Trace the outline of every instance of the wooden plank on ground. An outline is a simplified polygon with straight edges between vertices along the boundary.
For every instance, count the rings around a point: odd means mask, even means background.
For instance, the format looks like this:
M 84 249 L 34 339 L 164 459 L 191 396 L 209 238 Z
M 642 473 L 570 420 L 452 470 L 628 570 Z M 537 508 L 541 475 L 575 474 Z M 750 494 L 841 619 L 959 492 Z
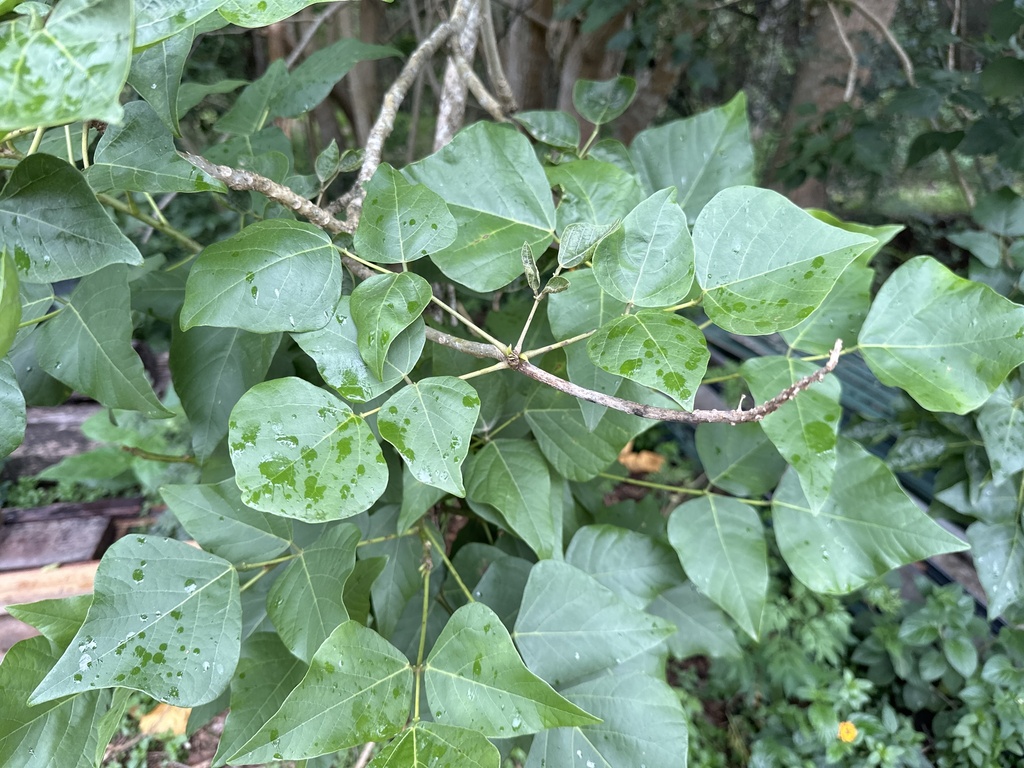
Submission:
M 91 561 L 52 568 L 41 568 L 0 573 L 0 615 L 6 614 L 6 606 L 16 603 L 26 603 L 46 599 L 59 598 L 91 593 L 99 561 Z
M 80 562 L 96 559 L 112 541 L 113 531 L 112 521 L 103 517 L 86 517 L 26 522 L 0 527 L 0 571 L 9 571 L 40 567 L 52 564 Z

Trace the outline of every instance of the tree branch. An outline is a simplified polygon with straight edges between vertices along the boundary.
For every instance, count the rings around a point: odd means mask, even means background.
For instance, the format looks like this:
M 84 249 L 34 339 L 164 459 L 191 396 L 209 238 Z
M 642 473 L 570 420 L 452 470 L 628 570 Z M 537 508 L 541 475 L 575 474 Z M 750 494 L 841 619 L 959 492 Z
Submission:
M 496 97 L 491 94 L 464 57 L 460 52 L 452 50 L 451 59 L 460 77 L 481 106 L 496 122 L 509 122 L 501 104 Z
M 842 347 L 842 341 L 838 339 L 831 351 L 826 365 L 810 375 L 801 379 L 761 405 L 748 409 L 721 410 L 717 409 L 686 411 L 650 406 L 589 390 L 572 383 L 533 365 L 525 360 L 507 360 L 509 366 L 534 379 L 575 397 L 648 419 L 687 423 L 727 423 L 733 425 L 738 423 L 759 421 L 793 398 L 800 392 L 819 382 L 837 366 Z
M 333 234 L 354 232 L 354 227 L 337 219 L 328 212 L 296 193 L 288 187 L 273 181 L 259 174 L 212 163 L 201 156 L 185 152 L 179 152 L 181 156 L 189 162 L 212 177 L 224 182 L 231 189 L 256 191 L 294 211 L 316 225 Z
M 513 91 L 503 69 L 496 38 L 493 16 L 493 10 L 490 0 L 482 0 L 482 17 L 481 40 L 488 77 L 505 112 L 514 112 L 517 108 Z
M 480 22 L 480 0 L 465 0 L 467 7 L 466 19 L 457 32 L 449 40 L 449 57 L 445 70 L 442 89 L 438 102 L 437 117 L 433 147 L 435 152 L 446 145 L 463 124 L 468 86 L 468 80 L 459 68 L 455 59 L 460 54 L 465 58 L 473 58 L 476 47 Z
M 413 51 L 399 75 L 385 94 L 380 113 L 367 139 L 363 164 L 355 185 L 349 194 L 347 223 L 348 231 L 354 231 L 362 206 L 365 185 L 377 170 L 381 161 L 384 142 L 392 131 L 399 107 L 420 70 L 450 37 L 463 28 L 471 0 L 458 0 L 449 20 L 438 25 L 428 37 Z
M 285 65 L 290 71 L 305 49 L 312 40 L 319 28 L 345 4 L 345 2 L 336 1 L 329 6 L 312 21 L 285 60 Z
M 802 391 L 820 381 L 837 366 L 842 347 L 842 340 L 837 340 L 824 367 L 797 382 L 763 404 L 749 409 L 720 410 L 716 409 L 687 411 L 651 406 L 589 390 L 548 372 L 530 363 L 528 357 L 543 350 L 529 351 L 521 355 L 509 347 L 502 349 L 498 345 L 467 340 L 427 327 L 426 338 L 430 341 L 478 358 L 503 360 L 509 368 L 574 397 L 645 418 L 656 420 L 687 423 L 736 423 L 758 421 L 775 411 Z M 288 188 L 254 173 L 216 165 L 197 155 L 181 153 L 189 162 L 215 178 L 222 180 L 231 188 L 257 191 L 299 212 L 315 224 L 334 234 L 346 230 L 343 223 Z M 342 263 L 359 279 L 366 279 L 374 274 L 373 270 L 350 256 L 341 253 Z

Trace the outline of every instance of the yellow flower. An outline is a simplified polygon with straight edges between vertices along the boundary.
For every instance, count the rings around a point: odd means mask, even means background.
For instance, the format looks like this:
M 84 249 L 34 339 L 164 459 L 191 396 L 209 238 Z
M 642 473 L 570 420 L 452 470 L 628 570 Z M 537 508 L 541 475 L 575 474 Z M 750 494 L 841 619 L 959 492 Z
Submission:
M 848 743 L 853 742 L 859 733 L 855 725 L 849 721 L 843 721 L 839 723 L 838 730 L 838 738 L 842 741 Z

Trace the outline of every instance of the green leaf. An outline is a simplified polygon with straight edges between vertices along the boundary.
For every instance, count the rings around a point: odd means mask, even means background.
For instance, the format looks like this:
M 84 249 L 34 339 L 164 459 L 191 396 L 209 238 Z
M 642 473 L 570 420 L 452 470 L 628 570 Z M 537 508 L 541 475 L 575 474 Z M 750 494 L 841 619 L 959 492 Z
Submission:
M 542 293 L 547 294 L 563 292 L 569 288 L 569 281 L 565 278 L 559 275 L 553 275 L 546 283 Z
M 255 334 L 235 328 L 218 328 L 199 326 L 184 332 L 173 327 L 169 360 L 174 387 L 192 428 L 192 444 L 197 458 L 202 462 L 210 457 L 227 434 L 230 411 L 247 390 L 264 379 L 281 339 L 281 334 Z
M 1002 257 L 1001 238 L 988 232 L 983 232 L 968 230 L 949 234 L 945 237 L 955 245 L 967 251 L 987 267 L 994 269 L 999 268 Z
M 55 6 L 42 23 L 35 14 L 21 16 L 4 24 L 0 33 L 0 80 L 9 84 L 0 95 L 0 132 L 30 126 L 54 126 L 85 119 L 118 122 L 121 116 L 119 98 L 129 70 L 135 19 L 131 0 L 64 0 Z
M 574 768 L 641 766 L 648 768 L 685 768 L 688 749 L 687 719 L 676 692 L 661 679 L 642 674 L 604 676 L 564 690 L 566 697 L 604 720 L 601 724 L 578 728 L 556 729 L 539 734 L 534 739 L 525 768 L 543 768 L 547 766 Z
M 560 189 L 561 193 L 556 213 L 557 229 L 563 233 L 562 238 L 564 245 L 565 229 L 573 224 L 588 224 L 602 227 L 617 223 L 644 200 L 644 195 L 634 176 L 609 163 L 589 159 L 571 162 L 549 167 L 545 169 L 550 186 Z
M 177 114 L 183 115 L 195 107 L 208 96 L 216 94 L 225 94 L 235 90 L 244 85 L 248 85 L 248 81 L 236 79 L 223 79 L 210 84 L 187 82 L 181 83 L 177 104 Z M 208 151 L 216 148 L 212 147 Z
M 301 681 L 307 669 L 307 665 L 293 656 L 274 632 L 260 632 L 253 635 L 242 645 L 241 654 L 236 673 L 231 685 L 230 706 L 213 764 L 222 765 L 225 757 L 239 750 L 277 711 L 291 692 Z
M 537 262 L 532 248 L 528 242 L 524 242 L 520 254 L 527 282 L 534 294 L 537 295 L 540 289 L 540 274 L 537 266 Z
M 959 277 L 930 257 L 918 257 L 907 262 L 894 272 L 878 292 L 859 337 L 859 347 L 869 366 L 883 384 L 901 387 L 926 409 L 964 414 L 983 404 L 1012 370 L 1024 361 L 1024 308 L 1000 296 L 988 287 Z
M 430 286 L 424 278 L 409 272 L 374 275 L 358 285 L 352 293 L 350 307 L 357 332 L 357 343 L 361 356 L 378 380 L 384 377 L 386 358 L 389 348 L 398 335 L 418 319 L 429 302 L 432 294 Z
M 519 111 L 512 118 L 524 127 L 536 140 L 556 148 L 574 152 L 578 149 L 581 138 L 578 123 L 571 115 L 563 111 L 547 110 Z
M 17 643 L 8 651 L 0 668 L 0 690 L 4 691 L 3 717 L 0 721 L 0 760 L 3 764 L 23 768 L 91 768 L 98 764 L 94 754 L 103 746 L 98 742 L 103 712 L 109 707 L 110 694 L 104 691 L 92 691 L 82 695 L 31 705 L 26 704 L 29 695 L 57 659 L 54 648 L 46 638 L 34 637 Z M 76 748 L 67 749 L 72 742 Z
M 548 468 L 541 452 L 534 443 L 524 440 L 498 439 L 488 443 L 467 462 L 465 469 L 466 496 L 472 501 L 489 505 L 497 510 L 515 533 L 541 558 L 553 557 L 560 540 L 550 510 L 551 483 Z
M 340 152 L 336 140 L 332 138 L 330 144 L 318 154 L 315 160 L 314 167 L 316 175 L 322 184 L 327 184 L 336 177 L 340 170 Z
M 298 117 L 310 111 L 324 100 L 336 84 L 359 62 L 375 60 L 401 54 L 395 48 L 367 43 L 354 38 L 344 38 L 314 51 L 289 73 L 285 86 L 278 89 L 270 103 L 268 118 L 283 117 Z M 311 3 L 303 2 L 296 10 Z M 234 4 L 235 0 L 229 0 L 228 7 Z
M 544 456 L 557 472 L 569 480 L 579 482 L 592 479 L 616 460 L 619 453 L 629 441 L 653 425 L 651 421 L 616 410 L 608 410 L 591 431 L 577 399 L 548 387 L 538 387 L 528 400 L 525 416 Z M 643 401 L 645 392 L 641 387 L 627 382 L 618 393 L 624 398 Z
M 0 241 L 13 252 L 14 263 L 23 282 L 49 283 L 91 274 L 109 265 L 119 263 L 142 265 L 142 256 L 102 209 L 81 173 L 66 162 L 50 155 L 38 154 L 23 159 L 11 174 L 0 196 Z
M 543 251 L 551 241 L 555 225 L 554 205 L 544 173 L 528 140 L 510 128 L 481 121 L 462 130 L 441 150 L 405 169 L 404 173 L 414 181 L 425 185 L 444 199 L 458 226 L 458 236 L 454 243 L 430 257 L 447 277 L 476 291 L 491 291 L 503 287 L 522 273 L 521 248 L 525 240 L 538 252 Z
M 95 153 L 95 161 L 85 172 L 86 179 L 95 191 L 124 190 L 150 193 L 177 192 L 227 192 L 223 182 L 208 177 L 177 154 L 170 135 L 151 106 L 142 100 L 126 104 L 124 118 L 122 124 L 109 126 L 100 140 Z
M 455 241 L 458 233 L 455 219 L 440 196 L 424 185 L 411 183 L 386 163 L 382 163 L 367 184 L 362 213 L 354 237 L 355 250 L 365 259 L 379 263 L 402 263 L 418 259 L 448 247 Z
M 976 522 L 970 525 L 967 532 L 977 573 L 988 599 L 987 611 L 990 619 L 995 619 L 1024 596 L 1024 531 L 1015 516 L 1011 521 L 998 523 Z
M 325 327 L 342 293 L 342 269 L 338 254 L 327 234 L 312 225 L 284 219 L 271 219 L 250 225 L 234 236 L 206 247 L 190 271 L 180 323 L 182 330 L 201 325 L 238 328 L 259 333 L 279 331 L 310 331 Z
M 710 484 L 731 494 L 751 498 L 761 497 L 775 488 L 787 465 L 758 423 L 722 424 L 706 423 L 698 425 L 695 432 L 695 442 L 697 453 Z
M 573 106 L 584 119 L 596 125 L 600 125 L 610 122 L 625 112 L 635 96 L 637 87 L 636 80 L 622 75 L 606 81 L 595 81 L 580 79 L 575 82 L 572 94 Z
M 833 289 L 819 306 L 805 319 L 792 328 L 781 331 L 782 338 L 793 348 L 811 354 L 824 354 L 829 352 L 837 338 L 852 342 L 858 336 L 871 304 L 871 288 L 874 277 L 874 270 L 855 262 L 840 275 Z
M 1012 99 L 1020 96 L 1024 91 L 1024 62 L 1014 55 L 997 57 L 988 62 L 980 74 L 979 83 L 985 95 L 993 99 Z
M 943 639 L 942 644 L 943 653 L 950 664 L 962 677 L 968 678 L 974 673 L 978 665 L 978 651 L 970 638 L 963 635 L 953 635 Z
M 1021 387 L 1019 382 L 1008 382 L 998 388 L 995 393 L 978 411 L 976 424 L 984 442 L 985 450 L 988 456 L 994 483 L 1000 483 L 1024 469 L 1024 403 L 1021 398 Z
M 777 192 L 751 187 L 734 187 L 720 193 L 704 207 L 694 226 L 693 238 L 696 250 L 696 279 L 704 290 L 704 309 L 713 322 L 729 332 L 748 335 L 762 335 L 793 327 L 806 318 L 820 305 L 832 289 L 840 275 L 862 252 L 875 245 L 875 238 L 850 232 L 826 224 L 803 211 Z
M 1009 187 L 1003 187 L 995 191 L 981 196 L 971 214 L 979 226 L 994 234 L 1006 237 L 1019 237 L 1024 236 L 1024 199 Z
M 783 457 L 792 465 L 798 476 L 805 495 L 814 511 L 819 509 L 828 496 L 836 470 L 836 446 L 838 427 L 842 412 L 840 402 L 841 388 L 837 377 L 831 376 L 812 385 L 762 420 L 761 427 Z M 788 357 L 766 356 L 745 361 L 739 371 L 747 382 L 756 401 L 765 402 L 803 378 L 819 370 L 815 364 Z
M 420 721 L 404 731 L 378 754 L 370 764 L 370 768 L 498 768 L 500 763 L 500 752 L 481 734 L 472 730 L 430 722 Z
M 757 513 L 752 507 L 729 497 L 704 496 L 681 504 L 671 514 L 668 525 L 668 536 L 689 578 L 703 594 L 710 598 L 735 620 L 743 630 L 756 640 L 760 634 L 768 587 L 767 550 L 763 526 Z
M 35 628 L 56 646 L 62 649 L 69 644 L 85 620 L 92 598 L 91 594 L 63 598 L 42 600 L 33 603 L 7 606 L 5 610 L 19 620 Z
M 215 124 L 215 129 L 222 132 L 242 136 L 249 136 L 258 132 L 268 123 L 270 106 L 277 94 L 288 87 L 288 71 L 283 59 L 276 59 L 269 64 L 263 75 L 245 87 L 233 105 Z
M 229 22 L 238 26 L 250 28 L 265 27 L 292 16 L 302 9 L 322 0 L 261 0 L 255 4 L 244 0 L 228 0 L 221 4 L 219 10 L 221 15 Z
M 403 532 L 407 530 L 413 525 L 436 504 L 448 494 L 439 488 L 422 483 L 415 478 L 407 465 L 404 469 L 402 483 L 402 497 L 401 510 L 397 525 L 397 532 Z
M 222 4 L 223 0 L 135 0 L 136 20 L 134 47 L 138 50 L 143 49 L 151 50 L 150 46 L 162 40 L 187 38 L 191 47 L 191 36 L 179 34 L 214 12 Z
M 301 348 L 314 359 L 321 377 L 347 400 L 360 403 L 369 401 L 389 390 L 411 371 L 420 357 L 425 341 L 425 327 L 422 318 L 418 318 L 396 336 L 388 349 L 384 364 L 384 381 L 377 378 L 363 359 L 358 348 L 356 324 L 352 321 L 350 296 L 343 296 L 335 311 L 332 320 L 321 330 L 291 335 Z
M 703 334 L 692 321 L 667 312 L 649 310 L 618 317 L 600 328 L 588 341 L 587 352 L 593 362 L 607 372 L 621 376 L 669 395 L 687 410 L 692 410 L 697 389 L 706 371 L 710 357 Z
M 129 305 L 130 295 L 127 278 L 128 269 L 121 265 L 113 265 L 82 279 L 59 315 L 46 322 L 39 330 L 36 350 L 40 367 L 53 377 L 108 407 L 139 411 L 154 417 L 166 416 L 167 412 L 159 403 L 148 380 L 142 362 L 130 344 L 133 330 Z
M 526 668 L 499 617 L 488 607 L 480 603 L 471 603 L 460 608 L 451 616 L 425 663 L 424 681 L 432 715 L 437 722 L 466 727 L 492 738 L 505 738 L 534 733 L 552 727 L 592 724 L 599 721 L 561 697 L 546 683 Z
M 690 581 L 673 587 L 658 595 L 646 610 L 676 625 L 676 631 L 667 641 L 671 655 L 679 660 L 701 655 L 715 658 L 738 657 L 743 654 L 726 617 L 710 600 L 699 592 Z
M 133 57 L 128 82 L 152 108 L 164 125 L 176 136 L 180 136 L 178 99 L 181 88 L 181 80 L 186 60 L 191 52 L 195 36 L 195 26 L 169 37 L 141 51 Z M 189 2 L 189 7 L 196 5 Z
M 371 740 L 378 741 L 398 733 L 407 721 L 412 697 L 413 673 L 405 657 L 378 634 L 354 621 L 348 621 L 338 627 L 314 655 L 307 673 L 277 711 L 247 742 L 228 757 L 228 763 L 259 763 L 282 759 L 303 759 L 330 753 Z
M 0 412 L 5 413 L 4 418 L 0 422 L 0 458 L 5 457 L 14 451 L 23 441 L 26 427 L 26 405 L 24 396 L 19 386 L 14 368 L 9 358 L 0 358 Z
M 13 260 L 7 250 L 0 248 L 0 358 L 6 356 L 13 343 L 22 319 L 22 306 L 19 294 L 19 281 Z
M 465 496 L 461 469 L 469 450 L 470 440 L 480 412 L 480 400 L 475 390 L 465 382 L 453 377 L 435 377 L 426 379 L 401 389 L 381 406 L 377 421 L 377 427 L 382 438 L 395 446 L 415 478 L 419 481 L 459 496 Z
M 690 291 L 694 273 L 694 244 L 690 236 L 685 215 L 675 201 L 675 189 L 665 189 L 651 195 L 626 216 L 620 229 L 616 230 L 598 246 L 594 259 L 594 273 L 602 289 L 623 302 L 644 307 L 666 307 L 681 302 Z
M 571 287 L 566 291 L 549 298 L 547 313 L 552 332 L 557 339 L 564 340 L 595 329 L 607 323 L 624 312 L 626 304 L 614 298 L 600 288 L 593 269 L 580 269 L 565 275 Z
M 529 669 L 558 688 L 629 660 L 660 644 L 674 630 L 670 624 L 629 605 L 591 576 L 566 563 L 545 560 L 536 564 L 531 571 L 514 631 L 516 644 Z
M 311 545 L 304 548 L 297 558 L 291 561 L 272 586 L 267 598 L 268 614 L 283 642 L 296 657 L 308 663 L 322 644 L 339 625 L 350 618 L 343 600 L 344 585 L 354 568 L 356 547 L 361 535 L 357 527 L 347 522 L 330 527 Z
M 215 699 L 228 684 L 238 659 L 241 618 L 237 573 L 226 561 L 173 539 L 132 535 L 116 542 L 102 558 L 95 579 L 95 595 L 86 620 L 63 655 L 33 692 L 32 704 L 99 688 L 122 687 L 142 691 L 156 699 L 179 706 L 195 706 Z
M 244 503 L 262 511 L 315 523 L 350 517 L 367 509 L 381 496 L 387 484 L 388 470 L 379 446 L 367 424 L 343 402 L 303 380 L 290 377 L 260 383 L 243 395 L 231 413 L 229 424 L 229 449 Z
M 165 485 L 159 490 L 162 498 L 179 523 L 205 550 L 234 564 L 252 563 L 275 558 L 288 548 L 292 539 L 292 527 L 290 521 L 246 507 L 241 501 L 240 493 L 232 478 L 216 484 L 194 485 Z
M 582 223 L 576 223 L 570 224 L 563 230 L 558 253 L 558 261 L 563 268 L 568 269 L 578 266 L 581 262 L 592 258 L 601 242 L 611 234 L 620 226 L 619 221 L 609 225 L 604 226 Z M 558 278 L 563 280 L 567 278 Z
M 676 555 L 667 544 L 650 536 L 610 525 L 588 525 L 580 528 L 574 535 L 565 556 L 566 562 L 589 574 L 631 606 L 641 608 L 649 604 L 660 592 L 684 580 Z
M 630 148 L 630 156 L 647 193 L 673 186 L 678 189 L 679 203 L 690 221 L 694 221 L 706 204 L 719 192 L 729 187 L 754 183 L 754 156 L 747 118 L 746 97 L 740 92 L 726 105 L 683 120 L 673 121 L 665 125 L 644 130 L 637 135 Z
M 772 509 L 775 533 L 781 554 L 796 577 L 812 590 L 845 595 L 894 568 L 939 554 L 967 549 L 966 544 L 934 523 L 905 493 L 885 464 L 851 441 L 841 439 L 837 446 L 837 468 L 830 496 L 817 515 L 813 514 L 793 471 L 784 475 L 773 497 Z

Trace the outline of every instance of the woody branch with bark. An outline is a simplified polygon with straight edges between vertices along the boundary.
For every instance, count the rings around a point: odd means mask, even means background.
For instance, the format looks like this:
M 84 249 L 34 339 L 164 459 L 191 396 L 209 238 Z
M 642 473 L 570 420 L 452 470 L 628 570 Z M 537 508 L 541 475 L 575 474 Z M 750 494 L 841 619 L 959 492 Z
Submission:
M 256 173 L 213 163 L 197 154 L 181 153 L 186 160 L 232 189 L 257 192 L 290 209 L 331 234 L 354 233 L 360 219 L 366 184 L 382 162 L 384 143 L 393 130 L 398 111 L 411 86 L 436 53 L 448 45 L 450 75 L 441 97 L 455 103 L 440 111 L 457 115 L 461 124 L 465 94 L 472 91 L 480 103 L 496 120 L 505 120 L 505 109 L 514 106 L 500 65 L 488 57 L 488 70 L 502 99 L 492 96 L 469 65 L 466 56 L 472 54 L 481 25 L 488 36 L 490 7 L 486 0 L 457 0 L 452 14 L 419 43 L 386 93 L 379 115 L 367 139 L 363 164 L 352 190 L 324 209 L 286 187 Z M 759 421 L 835 370 L 842 351 L 842 341 L 837 339 L 823 366 L 760 405 L 744 409 L 698 409 L 690 411 L 653 406 L 597 392 L 568 381 L 532 363 L 530 358 L 584 339 L 588 334 L 520 353 L 478 328 L 465 314 L 434 297 L 435 303 L 484 341 L 470 341 L 427 326 L 427 340 L 474 357 L 499 361 L 493 366 L 468 374 L 465 378 L 508 368 L 571 396 L 629 414 L 655 420 L 686 423 L 738 423 Z M 360 260 L 354 255 L 342 249 L 341 260 L 356 279 L 364 280 L 384 269 Z M 442 144 L 452 137 L 459 124 L 452 124 L 438 132 Z M 343 222 L 334 215 L 344 207 L 348 215 Z M 485 38 L 485 54 L 493 49 Z

